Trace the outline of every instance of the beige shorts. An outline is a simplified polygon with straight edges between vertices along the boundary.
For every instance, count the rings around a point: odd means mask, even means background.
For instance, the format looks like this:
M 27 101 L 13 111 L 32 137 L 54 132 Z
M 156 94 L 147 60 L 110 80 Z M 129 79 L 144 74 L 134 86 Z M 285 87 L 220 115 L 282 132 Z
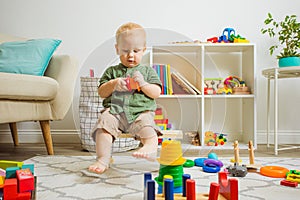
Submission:
M 161 135 L 161 131 L 154 121 L 154 116 L 156 114 L 152 111 L 146 111 L 140 114 L 137 119 L 133 122 L 132 123 L 128 123 L 124 113 L 118 114 L 119 115 L 114 115 L 109 112 L 110 108 L 107 108 L 102 111 L 100 115 L 97 123 L 93 129 L 91 133 L 91 135 L 95 142 L 95 134 L 98 128 L 99 129 L 103 129 L 105 130 L 113 136 L 114 140 L 122 133 L 127 133 L 139 138 L 138 134 L 143 127 L 153 127 L 157 134 L 157 135 Z

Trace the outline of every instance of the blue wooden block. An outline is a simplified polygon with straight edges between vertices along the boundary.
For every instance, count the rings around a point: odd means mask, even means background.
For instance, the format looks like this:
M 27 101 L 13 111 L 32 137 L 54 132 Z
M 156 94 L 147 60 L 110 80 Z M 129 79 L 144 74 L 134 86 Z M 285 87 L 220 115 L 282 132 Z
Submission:
M 29 169 L 33 175 L 34 173 L 34 164 L 23 164 L 22 169 Z
M 6 179 L 12 178 L 16 178 L 16 170 L 19 170 L 21 168 L 17 167 L 9 167 L 7 168 L 6 169 Z

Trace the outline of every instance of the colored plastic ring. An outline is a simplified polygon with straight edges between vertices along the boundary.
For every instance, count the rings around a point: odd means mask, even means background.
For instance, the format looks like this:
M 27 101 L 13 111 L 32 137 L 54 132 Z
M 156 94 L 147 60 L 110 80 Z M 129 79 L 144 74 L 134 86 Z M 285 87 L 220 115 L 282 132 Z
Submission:
M 208 158 L 198 158 L 194 160 L 195 166 L 202 167 L 204 166 L 204 161 Z
M 216 153 L 212 152 L 208 154 L 208 158 L 211 159 L 219 160 L 218 159 L 218 157 Z
M 203 166 L 202 168 L 204 172 L 212 173 L 216 173 L 220 171 L 221 168 L 218 166 L 211 167 L 209 166 Z
M 276 178 L 284 178 L 286 177 L 286 173 L 290 171 L 286 168 L 278 166 L 265 166 L 260 168 L 260 174 L 264 175 L 265 176 Z
M 212 166 L 213 167 L 214 166 L 223 167 L 223 163 L 219 160 L 211 159 L 207 159 L 204 161 L 204 165 L 208 166 Z
M 195 166 L 195 164 L 193 160 L 187 159 L 185 163 L 184 162 L 183 167 L 191 167 Z

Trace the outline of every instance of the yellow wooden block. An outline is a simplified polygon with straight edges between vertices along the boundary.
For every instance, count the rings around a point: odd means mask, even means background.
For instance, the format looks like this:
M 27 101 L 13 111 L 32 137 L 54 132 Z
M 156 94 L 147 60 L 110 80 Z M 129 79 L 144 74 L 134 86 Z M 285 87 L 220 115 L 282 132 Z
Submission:
M 4 184 L 5 178 L 4 176 L 0 176 L 0 185 Z

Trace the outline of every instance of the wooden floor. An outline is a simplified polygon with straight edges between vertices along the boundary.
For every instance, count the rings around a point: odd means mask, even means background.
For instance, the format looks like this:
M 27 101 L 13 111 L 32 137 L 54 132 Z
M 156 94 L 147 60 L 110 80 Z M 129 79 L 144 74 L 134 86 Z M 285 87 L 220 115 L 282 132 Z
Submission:
M 0 144 L 0 160 L 9 160 L 22 161 L 38 155 L 47 155 L 46 149 L 44 144 L 21 144 L 16 147 L 12 144 Z M 83 151 L 80 144 L 55 144 L 54 147 L 55 155 L 87 156 L 96 155 L 92 152 Z M 258 147 L 255 151 L 255 156 L 260 157 L 274 157 L 274 152 L 272 147 L 268 148 L 264 145 L 258 145 Z M 187 157 L 206 157 L 211 150 L 188 150 L 182 153 Z M 300 158 L 300 149 L 294 149 L 290 150 L 280 151 L 278 157 L 289 157 Z M 220 151 L 214 151 L 218 156 L 233 157 L 233 150 L 226 150 Z M 240 150 L 240 156 L 248 156 L 248 150 Z M 113 155 L 131 155 L 132 152 L 126 152 L 124 153 L 116 153 Z

